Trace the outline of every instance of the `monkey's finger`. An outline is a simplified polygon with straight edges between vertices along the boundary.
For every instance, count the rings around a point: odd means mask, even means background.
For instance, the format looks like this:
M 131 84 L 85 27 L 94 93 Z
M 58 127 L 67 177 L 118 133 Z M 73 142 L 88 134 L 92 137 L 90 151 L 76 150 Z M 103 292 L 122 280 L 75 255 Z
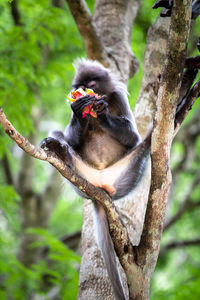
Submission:
M 62 142 L 52 137 L 48 137 L 41 141 L 40 146 L 42 148 L 45 150 L 51 151 L 55 153 L 56 153 L 57 156 L 64 161 L 71 167 L 71 160 L 72 162 L 71 156 L 68 149 L 69 149 L 69 145 L 64 141 L 62 141 Z
M 94 108 L 102 106 L 102 105 L 106 107 L 108 106 L 108 103 L 106 101 L 102 100 L 97 100 L 99 101 L 96 101 L 93 105 Z
M 107 110 L 108 106 L 108 103 L 103 100 L 101 100 L 93 104 L 93 106 L 94 110 L 98 113 L 100 113 Z
M 54 143 L 55 141 L 56 143 L 56 139 L 55 139 L 51 137 L 48 137 L 44 139 L 40 142 L 39 147 L 43 149 L 47 148 L 45 149 L 50 149 L 51 147 Z
M 94 101 L 96 99 L 95 95 L 88 95 L 81 97 L 76 100 L 76 101 L 81 102 L 83 102 L 89 100 Z
M 105 95 L 101 96 L 98 100 L 98 102 L 102 100 L 105 100 L 107 97 L 107 95 Z
M 65 146 L 65 143 L 62 143 L 56 139 L 52 137 L 48 137 L 46 138 L 41 141 L 39 146 L 44 149 L 52 151 L 55 151 L 55 149 L 62 148 L 66 147 Z
M 87 99 L 89 100 L 79 101 L 79 100 L 72 103 L 71 106 L 72 110 L 77 112 L 79 111 L 83 112 L 81 111 L 87 106 L 93 103 L 94 102 L 94 98 L 93 100 L 91 99 Z

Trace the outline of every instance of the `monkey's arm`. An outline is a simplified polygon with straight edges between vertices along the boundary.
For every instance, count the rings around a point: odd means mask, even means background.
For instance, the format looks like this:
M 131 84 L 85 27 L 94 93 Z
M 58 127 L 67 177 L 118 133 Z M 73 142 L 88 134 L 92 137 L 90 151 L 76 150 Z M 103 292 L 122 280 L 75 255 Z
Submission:
M 73 116 L 70 123 L 69 124 L 66 128 L 64 135 L 65 140 L 66 140 L 71 147 L 75 150 L 77 150 L 82 143 L 84 138 L 84 133 L 86 129 L 87 125 L 87 120 L 83 120 L 85 121 L 81 123 L 76 117 L 74 114 Z
M 133 125 L 128 118 L 124 117 L 113 116 L 109 114 L 104 114 L 106 115 L 101 116 L 101 126 L 107 130 L 110 134 L 112 136 L 117 139 L 120 143 L 129 148 L 133 148 L 140 143 L 141 139 L 138 133 L 135 129 Z
M 112 107 L 114 107 L 118 115 L 111 114 L 108 109 L 107 102 L 101 101 L 100 108 L 98 101 L 96 104 L 96 108 L 93 106 L 97 113 L 99 121 L 101 126 L 109 132 L 109 134 L 115 138 L 122 144 L 128 148 L 133 148 L 141 142 L 141 138 L 137 130 L 134 118 L 129 105 L 127 97 L 119 92 L 114 92 L 110 97 L 109 104 L 112 112 Z

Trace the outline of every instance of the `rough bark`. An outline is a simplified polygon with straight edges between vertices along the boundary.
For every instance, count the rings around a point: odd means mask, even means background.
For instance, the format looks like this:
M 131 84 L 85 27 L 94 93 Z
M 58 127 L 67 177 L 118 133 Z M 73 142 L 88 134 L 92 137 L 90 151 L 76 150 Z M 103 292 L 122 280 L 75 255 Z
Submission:
M 144 72 L 141 85 L 140 92 L 135 108 L 134 112 L 136 119 L 137 125 L 142 136 L 144 137 L 148 128 L 152 126 L 155 111 L 156 107 L 156 102 L 158 91 L 160 79 L 163 67 L 163 62 L 165 57 L 169 30 L 170 19 L 158 17 L 154 25 L 148 30 L 146 46 L 144 61 Z
M 200 206 L 200 201 L 195 201 L 195 202 L 191 200 L 191 195 L 195 188 L 196 188 L 200 181 L 200 173 L 198 172 L 194 180 L 185 196 L 185 197 L 179 207 L 177 213 L 166 222 L 164 226 L 164 230 L 166 230 L 170 228 L 174 223 L 178 221 L 183 214 L 192 210 Z
M 129 78 L 135 74 L 138 68 L 138 63 L 131 49 L 130 44 L 133 23 L 137 15 L 141 2 L 140 0 L 132 1 L 134 0 L 120 0 L 116 1 L 100 0 L 96 0 L 95 3 L 95 10 L 93 19 L 95 23 L 98 33 L 101 38 L 106 52 L 110 67 L 113 71 L 116 74 L 120 77 L 123 82 L 127 83 Z
M 152 174 L 150 194 L 145 219 L 144 228 L 140 244 L 138 248 L 138 263 L 143 266 L 144 275 L 148 284 L 156 263 L 159 251 L 162 231 L 166 208 L 167 199 L 171 181 L 171 174 L 169 165 L 171 144 L 174 133 L 174 120 L 181 82 L 186 54 L 187 44 L 189 34 L 191 13 L 191 1 L 184 1 L 178 0 L 174 2 L 171 20 L 167 51 L 167 55 L 158 93 L 157 106 L 157 110 L 155 118 L 151 152 L 152 162 Z M 144 299 L 148 299 L 148 287 L 144 287 L 143 292 Z

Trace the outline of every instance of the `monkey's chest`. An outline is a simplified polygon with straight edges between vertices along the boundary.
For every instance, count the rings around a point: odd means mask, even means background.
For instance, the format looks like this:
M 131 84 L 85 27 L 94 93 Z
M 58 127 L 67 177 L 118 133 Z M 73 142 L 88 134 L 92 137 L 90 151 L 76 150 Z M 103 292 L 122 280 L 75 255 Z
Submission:
M 99 170 L 103 169 L 107 167 L 118 160 L 125 154 L 126 150 L 118 141 L 102 130 L 97 130 L 99 131 L 88 132 L 88 134 L 85 141 L 80 153 L 83 159 L 89 164 L 95 168 L 99 169 Z

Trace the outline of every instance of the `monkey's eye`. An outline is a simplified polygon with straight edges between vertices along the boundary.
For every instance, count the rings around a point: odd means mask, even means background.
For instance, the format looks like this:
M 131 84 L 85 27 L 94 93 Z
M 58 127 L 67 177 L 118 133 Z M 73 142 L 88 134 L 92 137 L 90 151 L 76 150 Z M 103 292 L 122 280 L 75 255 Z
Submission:
M 89 82 L 88 82 L 87 86 L 89 87 L 87 88 L 94 88 L 96 86 L 96 82 L 97 81 L 93 80 Z

